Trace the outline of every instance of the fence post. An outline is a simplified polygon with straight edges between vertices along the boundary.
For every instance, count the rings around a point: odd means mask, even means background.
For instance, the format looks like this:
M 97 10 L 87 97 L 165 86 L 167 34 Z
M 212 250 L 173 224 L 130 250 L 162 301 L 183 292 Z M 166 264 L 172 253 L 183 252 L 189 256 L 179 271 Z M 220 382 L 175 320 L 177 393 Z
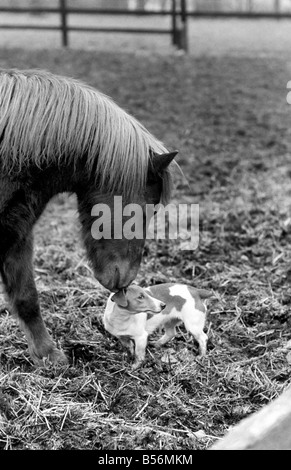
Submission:
M 179 8 L 177 12 L 177 6 L 174 0 L 172 16 L 175 23 L 173 26 L 173 44 L 180 50 L 188 51 L 187 28 L 187 7 L 186 0 L 179 0 Z
M 174 46 L 177 45 L 177 27 L 176 10 L 176 0 L 172 0 L 172 43 Z
M 67 18 L 67 11 L 66 0 L 60 0 L 60 7 L 61 23 L 62 39 L 62 43 L 63 47 L 67 47 L 68 45 L 68 37 Z
M 188 52 L 188 37 L 187 18 L 188 20 L 187 13 L 187 0 L 181 0 L 181 22 L 182 20 L 181 36 L 180 47 L 186 52 Z
M 280 0 L 274 0 L 274 9 L 277 14 L 279 14 L 281 9 Z

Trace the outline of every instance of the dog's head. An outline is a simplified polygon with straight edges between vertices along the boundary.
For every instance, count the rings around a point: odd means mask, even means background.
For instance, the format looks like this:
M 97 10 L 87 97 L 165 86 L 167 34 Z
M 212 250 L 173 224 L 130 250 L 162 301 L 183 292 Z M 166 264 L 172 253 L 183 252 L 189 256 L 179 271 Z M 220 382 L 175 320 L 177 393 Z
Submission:
M 159 313 L 166 307 L 165 303 L 151 296 L 142 288 L 132 283 L 127 289 L 123 289 L 114 294 L 110 299 L 117 304 L 120 308 L 124 309 L 133 314 L 144 312 L 155 314 Z

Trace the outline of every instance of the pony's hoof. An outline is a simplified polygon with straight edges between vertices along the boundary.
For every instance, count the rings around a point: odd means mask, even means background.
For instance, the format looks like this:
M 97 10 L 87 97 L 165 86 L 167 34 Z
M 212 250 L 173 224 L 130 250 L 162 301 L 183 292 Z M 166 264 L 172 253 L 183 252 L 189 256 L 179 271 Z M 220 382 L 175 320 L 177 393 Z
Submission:
M 54 348 L 50 353 L 45 356 L 41 358 L 35 354 L 31 354 L 32 359 L 35 365 L 39 367 L 43 367 L 51 365 L 59 366 L 66 365 L 68 364 L 68 360 L 65 354 L 61 351 L 56 348 Z
M 64 353 L 60 350 L 56 348 L 50 355 L 49 353 L 48 359 L 52 364 L 59 365 L 64 365 L 68 364 L 68 359 Z

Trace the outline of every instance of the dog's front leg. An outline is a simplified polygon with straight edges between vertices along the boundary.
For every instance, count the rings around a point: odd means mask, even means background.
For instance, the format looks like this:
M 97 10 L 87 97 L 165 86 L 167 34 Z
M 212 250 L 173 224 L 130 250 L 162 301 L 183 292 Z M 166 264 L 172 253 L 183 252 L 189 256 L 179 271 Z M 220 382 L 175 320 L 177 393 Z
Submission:
M 123 346 L 127 349 L 129 353 L 133 356 L 135 355 L 135 349 L 133 341 L 128 337 L 124 337 L 120 336 L 119 339 Z
M 137 369 L 141 365 L 145 358 L 145 353 L 147 344 L 148 336 L 148 335 L 145 331 L 143 334 L 134 338 L 135 344 L 135 360 L 133 366 L 132 365 L 133 370 Z

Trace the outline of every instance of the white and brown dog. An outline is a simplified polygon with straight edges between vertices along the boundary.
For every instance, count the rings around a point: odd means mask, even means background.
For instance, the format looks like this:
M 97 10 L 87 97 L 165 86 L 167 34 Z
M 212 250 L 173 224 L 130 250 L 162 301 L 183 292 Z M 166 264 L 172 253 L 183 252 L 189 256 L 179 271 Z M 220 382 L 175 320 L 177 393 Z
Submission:
M 207 336 L 203 330 L 206 318 L 206 308 L 203 300 L 213 295 L 208 291 L 183 284 L 173 284 L 168 283 L 152 286 L 144 289 L 136 285 L 131 285 L 126 289 L 110 295 L 106 305 L 104 316 L 104 328 L 113 335 L 119 338 L 123 345 L 127 347 L 135 357 L 133 368 L 139 367 L 145 357 L 145 352 L 149 335 L 159 328 L 163 328 L 166 332 L 154 345 L 159 346 L 163 345 L 175 336 L 177 325 L 182 322 L 199 344 L 199 352 L 202 356 L 206 354 Z M 131 340 L 134 340 L 134 348 Z

